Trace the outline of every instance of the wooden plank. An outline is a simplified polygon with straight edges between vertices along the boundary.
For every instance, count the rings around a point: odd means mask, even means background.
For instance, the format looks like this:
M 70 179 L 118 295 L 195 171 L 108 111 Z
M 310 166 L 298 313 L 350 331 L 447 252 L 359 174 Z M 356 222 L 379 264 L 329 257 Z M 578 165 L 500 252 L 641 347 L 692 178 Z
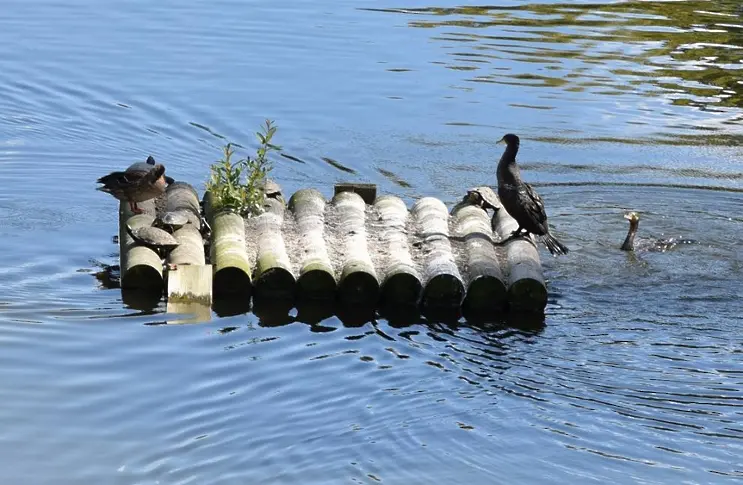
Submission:
M 209 306 L 212 300 L 212 269 L 211 265 L 186 265 L 170 266 L 167 272 L 167 285 L 168 303 L 197 303 Z
M 469 313 L 493 314 L 503 310 L 507 302 L 507 291 L 504 278 L 494 245 L 494 237 L 491 227 L 491 220 L 486 211 L 479 206 L 463 204 L 456 207 L 452 213 L 456 226 L 456 233 L 464 239 L 466 255 L 465 275 L 466 279 L 466 294 L 463 304 L 464 309 Z
M 335 195 L 332 202 L 339 216 L 338 232 L 339 248 L 341 256 L 341 273 L 338 285 L 340 299 L 345 304 L 354 304 L 373 305 L 377 303 L 380 287 L 376 272 L 367 247 L 367 237 L 365 225 L 365 203 L 361 196 L 354 192 L 344 191 Z
M 344 183 L 337 183 L 334 188 L 334 196 L 344 192 L 350 192 L 357 193 L 363 200 L 367 204 L 373 204 L 376 198 L 377 188 L 375 184 L 367 183 Z
M 417 240 L 414 244 L 419 246 L 422 259 L 423 287 L 422 299 L 421 303 L 424 308 L 434 310 L 460 307 L 465 291 L 461 275 L 453 256 L 451 244 L 449 240 L 448 211 L 443 202 L 433 197 L 425 197 L 418 200 L 411 210 L 418 232 L 416 236 Z
M 518 228 L 518 224 L 504 209 L 500 209 L 495 213 L 494 223 L 495 229 L 501 240 L 505 241 L 504 245 L 506 256 L 506 263 L 508 270 L 508 299 L 511 310 L 522 312 L 543 311 L 547 303 L 547 292 L 538 251 L 535 242 L 530 238 L 520 237 L 508 240 L 510 234 Z
M 381 295 L 382 304 L 386 306 L 415 305 L 419 303 L 422 287 L 420 274 L 412 258 L 408 238 L 407 224 L 409 217 L 409 213 L 405 204 L 399 197 L 388 195 L 377 197 L 374 203 L 374 208 L 378 215 L 379 229 L 379 239 L 377 248 L 382 257 L 380 272 L 382 274 Z
M 337 286 L 333 268 L 329 257 L 324 235 L 326 200 L 318 190 L 312 189 L 303 189 L 294 193 L 289 202 L 289 208 L 293 213 L 298 229 L 301 251 L 299 257 L 298 299 L 303 300 L 329 300 L 334 298 Z

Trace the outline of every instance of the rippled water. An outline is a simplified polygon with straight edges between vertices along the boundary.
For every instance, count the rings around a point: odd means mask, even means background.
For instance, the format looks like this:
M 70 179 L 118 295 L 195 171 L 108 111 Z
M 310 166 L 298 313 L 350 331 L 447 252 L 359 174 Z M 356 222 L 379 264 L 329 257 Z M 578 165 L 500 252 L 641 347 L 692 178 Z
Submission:
M 738 1 L 502 3 L 490 6 L 460 5 L 449 0 L 435 6 L 381 2 L 117 2 L 4 1 L 0 24 L 0 378 L 0 483 L 111 483 L 722 483 L 743 479 L 743 305 L 743 138 L 740 126 L 743 119 L 743 9 Z M 277 120 L 284 157 L 277 157 L 274 174 L 287 192 L 313 185 L 330 196 L 334 180 L 365 180 L 409 200 L 431 194 L 452 203 L 471 185 L 495 181 L 494 170 L 501 148 L 493 143 L 509 130 L 522 136 L 521 165 L 546 201 L 553 227 L 573 251 L 565 258 L 543 257 L 551 297 L 544 319 L 436 324 L 411 315 L 370 321 L 292 311 L 288 315 L 244 314 L 192 325 L 168 325 L 164 304 L 148 312 L 133 308 L 93 277 L 103 264 L 117 264 L 115 201 L 93 189 L 95 177 L 153 154 L 171 173 L 200 187 L 226 140 L 254 148 L 253 132 L 266 116 Z M 640 237 L 681 237 L 697 241 L 666 252 L 619 252 L 626 230 L 625 209 L 641 212 Z

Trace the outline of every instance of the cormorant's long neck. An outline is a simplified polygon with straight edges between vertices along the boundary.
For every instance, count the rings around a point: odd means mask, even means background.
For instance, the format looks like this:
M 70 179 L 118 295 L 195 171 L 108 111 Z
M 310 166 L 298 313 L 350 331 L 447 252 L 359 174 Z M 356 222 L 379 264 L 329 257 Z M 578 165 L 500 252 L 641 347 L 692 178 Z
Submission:
M 622 250 L 628 251 L 632 251 L 634 248 L 634 241 L 635 237 L 638 227 L 638 221 L 630 221 L 630 226 L 626 237 L 621 247 Z
M 518 144 L 508 144 L 503 154 L 500 159 L 497 170 L 498 185 L 506 184 L 511 185 L 517 185 L 521 183 L 520 171 L 516 162 L 516 157 L 519 148 Z

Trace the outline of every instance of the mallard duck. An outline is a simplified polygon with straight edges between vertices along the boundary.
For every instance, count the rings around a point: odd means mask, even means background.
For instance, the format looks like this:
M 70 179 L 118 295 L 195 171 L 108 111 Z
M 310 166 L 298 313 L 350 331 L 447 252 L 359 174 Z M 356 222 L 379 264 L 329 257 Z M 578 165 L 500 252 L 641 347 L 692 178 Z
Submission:
M 635 239 L 639 226 L 640 215 L 636 212 L 632 211 L 625 214 L 623 217 L 629 221 L 629 229 L 624 241 L 620 249 L 626 251 L 635 251 L 664 252 L 671 249 L 680 244 L 694 244 L 698 242 L 692 239 L 672 238 L 663 239 L 649 238 L 640 240 L 635 245 Z
M 503 207 L 516 221 L 519 225 L 510 237 L 516 237 L 522 235 L 522 230 L 526 235 L 530 233 L 536 235 L 553 255 L 567 254 L 570 250 L 550 234 L 546 213 L 542 199 L 530 185 L 521 179 L 520 170 L 516 162 L 516 157 L 519 147 L 520 141 L 518 136 L 508 133 L 498 143 L 506 143 L 506 147 L 497 167 L 498 195 Z
M 127 168 L 127 172 L 136 170 L 145 171 L 149 171 L 152 166 L 156 165 L 155 159 L 150 155 L 146 160 L 145 165 L 140 162 L 134 164 Z M 169 185 L 174 183 L 175 181 L 173 178 L 166 175 L 163 175 L 165 182 Z
M 162 164 L 156 164 L 148 171 L 135 170 L 129 171 L 115 171 L 98 179 L 97 182 L 104 185 L 96 189 L 113 195 L 117 199 L 123 201 L 128 201 L 131 209 L 135 214 L 144 212 L 137 207 L 137 203 L 152 199 L 161 196 L 165 191 L 166 185 L 164 176 L 165 168 Z

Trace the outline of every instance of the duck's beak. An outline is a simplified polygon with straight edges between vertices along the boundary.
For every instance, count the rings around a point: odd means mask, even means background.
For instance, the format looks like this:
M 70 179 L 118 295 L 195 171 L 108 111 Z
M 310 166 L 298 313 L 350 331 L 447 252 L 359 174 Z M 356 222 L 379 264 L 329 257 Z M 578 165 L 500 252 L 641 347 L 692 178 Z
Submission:
M 495 143 L 497 144 L 505 143 L 505 137 L 503 137 L 497 142 Z

